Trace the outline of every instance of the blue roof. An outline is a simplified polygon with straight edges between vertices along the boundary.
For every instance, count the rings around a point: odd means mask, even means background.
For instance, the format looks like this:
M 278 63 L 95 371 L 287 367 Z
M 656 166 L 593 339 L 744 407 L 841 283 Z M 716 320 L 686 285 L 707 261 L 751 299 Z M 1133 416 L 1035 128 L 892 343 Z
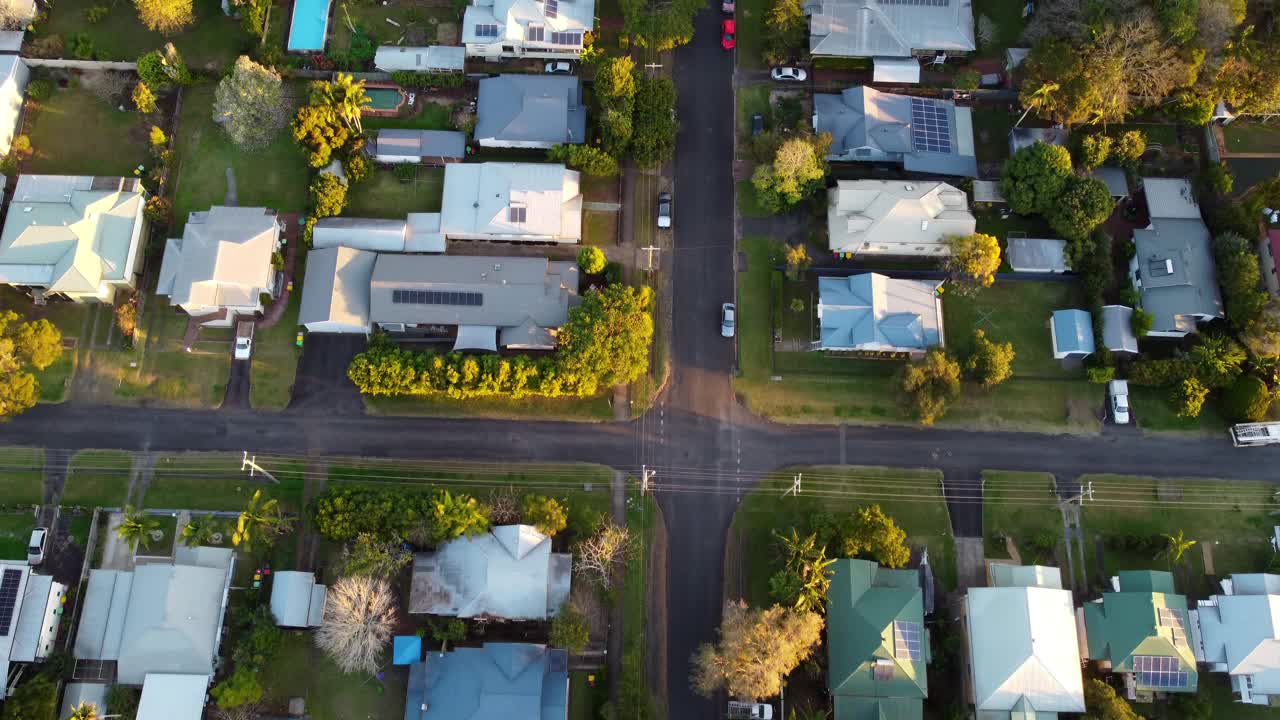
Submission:
M 422 659 L 422 638 L 415 635 L 395 636 L 393 640 L 393 665 L 408 665 L 418 662 Z
M 1052 324 L 1055 343 L 1058 353 L 1093 353 L 1095 349 L 1092 321 L 1090 313 L 1084 310 L 1077 309 L 1055 310 L 1052 316 Z
M 568 705 L 568 657 L 566 651 L 535 644 L 509 643 L 488 643 L 479 648 L 457 648 L 447 653 L 429 652 L 425 660 L 410 665 L 405 714 L 405 720 L 558 720 L 566 720 Z
M 941 344 L 940 320 L 936 299 L 937 282 L 896 279 L 874 273 L 864 273 L 846 277 L 819 277 L 821 345 L 824 349 L 921 349 Z

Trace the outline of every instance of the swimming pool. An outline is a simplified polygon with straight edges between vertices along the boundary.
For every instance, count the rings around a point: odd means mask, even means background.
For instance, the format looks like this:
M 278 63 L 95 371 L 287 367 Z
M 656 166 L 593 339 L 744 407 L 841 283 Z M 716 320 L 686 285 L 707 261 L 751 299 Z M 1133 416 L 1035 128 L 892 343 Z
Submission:
M 408 101 L 404 91 L 395 85 L 366 85 L 365 93 L 371 103 L 363 108 L 364 115 L 380 116 L 385 115 L 395 115 L 403 104 Z
M 295 0 L 288 43 L 288 51 L 323 51 L 327 33 L 327 24 L 331 0 Z

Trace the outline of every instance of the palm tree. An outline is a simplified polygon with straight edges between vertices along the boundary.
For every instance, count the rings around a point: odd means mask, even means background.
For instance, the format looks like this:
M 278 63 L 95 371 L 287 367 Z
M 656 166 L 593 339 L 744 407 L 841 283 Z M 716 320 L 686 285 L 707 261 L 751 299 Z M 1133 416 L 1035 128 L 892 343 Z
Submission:
M 212 519 L 207 517 L 192 517 L 183 528 L 181 535 L 184 544 L 188 547 L 193 547 L 209 543 L 215 531 L 215 527 Z
M 363 108 L 371 103 L 366 93 L 364 80 L 356 81 L 350 74 L 338 73 L 332 82 L 324 83 L 316 83 L 313 87 L 313 104 L 327 105 L 334 109 L 350 129 L 359 134 L 363 132 L 362 123 Z
M 1043 108 L 1048 100 L 1050 95 L 1058 91 L 1060 87 L 1057 83 L 1049 82 L 1045 82 L 1026 98 L 1026 108 L 1023 113 L 1013 127 L 1017 128 L 1031 110 Z
M 778 543 L 780 556 L 785 567 L 785 572 L 790 574 L 798 584 L 794 605 L 797 610 L 821 612 L 833 572 L 829 569 L 836 559 L 826 557 L 826 547 L 818 542 L 816 533 L 800 537 L 795 527 L 791 527 L 790 534 L 774 533 Z
M 1198 541 L 1185 538 L 1183 530 L 1179 529 L 1176 535 L 1164 535 L 1167 542 L 1166 548 L 1159 554 L 1164 557 L 1171 567 L 1182 565 L 1185 561 L 1185 555 Z
M 74 707 L 72 713 L 67 720 L 98 720 L 99 716 L 96 704 L 89 702 L 83 702 Z
M 139 546 L 145 547 L 149 546 L 151 532 L 159 528 L 159 522 L 142 511 L 134 509 L 130 504 L 124 508 L 124 518 L 117 530 L 117 537 L 127 543 L 135 553 Z
M 250 546 L 257 540 L 261 540 L 269 544 L 280 534 L 287 530 L 290 524 L 290 519 L 283 516 L 277 499 L 264 497 L 261 490 L 256 490 L 245 510 L 240 513 L 232 538 L 233 544 L 237 546 Z

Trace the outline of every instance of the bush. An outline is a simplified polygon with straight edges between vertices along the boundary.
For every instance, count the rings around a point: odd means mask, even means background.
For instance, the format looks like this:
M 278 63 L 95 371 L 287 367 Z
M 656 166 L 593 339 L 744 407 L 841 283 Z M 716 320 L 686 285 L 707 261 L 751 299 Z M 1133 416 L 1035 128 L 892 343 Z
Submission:
M 394 83 L 405 88 L 452 88 L 461 87 L 465 81 L 465 75 L 461 73 L 436 73 L 426 72 L 396 71 L 390 74 Z
M 137 71 L 139 78 L 151 88 L 160 88 L 175 85 L 186 85 L 192 83 L 193 77 L 183 61 L 175 54 L 173 58 L 169 59 L 160 51 L 156 50 L 141 56 L 137 62 Z
M 70 36 L 68 49 L 70 53 L 74 58 L 82 60 L 89 60 L 93 59 L 94 51 L 94 44 L 91 38 L 85 33 L 75 33 Z
M 584 246 L 579 251 L 577 255 L 577 262 L 582 271 L 589 275 L 595 275 L 604 271 L 607 264 L 607 259 L 604 252 L 600 248 L 592 246 Z
M 167 198 L 159 196 L 153 196 L 148 199 L 144 208 L 144 217 L 148 220 L 158 225 L 168 225 L 171 219 L 172 207 L 171 201 Z
M 993 342 L 987 339 L 983 330 L 974 330 L 973 351 L 966 362 L 966 369 L 972 378 L 988 389 L 997 386 L 1012 376 L 1015 353 L 1012 343 L 1008 342 L 1001 343 Z
M 963 70 L 955 74 L 953 85 L 956 89 L 963 90 L 975 90 L 979 87 L 981 80 L 981 74 L 975 70 Z
M 86 20 L 89 24 L 96 24 L 105 18 L 108 14 L 110 9 L 107 6 L 98 5 L 85 9 L 84 13 Z
M 566 649 L 570 653 L 577 653 L 582 651 L 589 641 L 589 630 L 586 617 L 570 603 L 566 602 L 552 620 L 549 640 L 549 644 L 554 647 Z
M 1133 384 L 1143 386 L 1165 386 L 1180 382 L 1194 375 L 1194 368 L 1191 362 L 1183 357 L 1163 359 L 1139 359 L 1132 364 L 1129 373 L 1129 379 Z
M 600 148 L 587 145 L 555 145 L 548 152 L 548 158 L 553 161 L 560 162 L 589 176 L 602 177 L 614 177 L 620 172 L 617 160 Z
M 539 532 L 552 538 L 567 527 L 568 518 L 567 512 L 562 504 L 554 498 L 538 495 L 529 495 L 524 498 L 523 505 L 523 522 L 528 525 L 533 525 Z
M 1115 378 L 1115 368 L 1111 366 L 1090 366 L 1086 368 L 1086 375 L 1088 382 L 1102 385 L 1106 384 Z
M 622 283 L 623 279 L 623 268 L 621 264 L 617 262 L 611 261 L 606 264 L 604 271 L 605 282 L 610 285 L 618 285 Z
M 402 181 L 413 181 L 416 177 L 418 168 L 417 165 L 408 163 L 400 163 L 393 166 L 393 173 L 396 178 Z
M 39 101 L 47 100 L 52 94 L 55 86 L 50 81 L 41 79 L 30 82 L 27 88 L 27 97 Z
M 1190 418 L 1195 418 L 1199 416 L 1209 392 L 1209 388 L 1195 378 L 1187 378 L 1175 386 L 1171 399 L 1179 417 Z
M 1243 375 L 1227 388 L 1223 396 L 1224 411 L 1228 419 L 1234 422 L 1258 422 L 1264 420 L 1271 404 L 1272 397 L 1265 383 L 1254 375 Z
M 1131 318 L 1131 329 L 1136 338 L 1140 339 L 1146 337 L 1152 329 L 1154 319 L 1153 315 L 1140 308 L 1134 308 Z
M 347 184 L 336 176 L 328 173 L 321 173 L 314 178 L 309 187 L 310 196 L 311 214 L 316 217 L 321 218 L 337 216 L 344 211 L 347 200 Z
M 309 509 L 316 531 L 331 541 L 344 542 L 364 533 L 379 539 L 397 540 L 411 538 L 428 542 L 436 542 L 488 530 L 488 510 L 468 495 L 440 490 L 393 488 L 337 487 L 328 490 L 311 503 Z
M 264 689 L 259 681 L 257 672 L 247 667 L 242 666 L 237 668 L 231 675 L 215 685 L 211 691 L 219 708 L 223 710 L 229 710 L 261 700 L 264 693 Z

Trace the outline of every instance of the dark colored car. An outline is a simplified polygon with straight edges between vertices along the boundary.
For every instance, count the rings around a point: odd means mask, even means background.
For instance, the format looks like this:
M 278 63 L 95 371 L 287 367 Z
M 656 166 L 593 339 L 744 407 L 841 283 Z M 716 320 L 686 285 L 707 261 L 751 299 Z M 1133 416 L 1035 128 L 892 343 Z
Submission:
M 761 135 L 764 131 L 764 115 L 756 113 L 751 117 L 751 136 Z

